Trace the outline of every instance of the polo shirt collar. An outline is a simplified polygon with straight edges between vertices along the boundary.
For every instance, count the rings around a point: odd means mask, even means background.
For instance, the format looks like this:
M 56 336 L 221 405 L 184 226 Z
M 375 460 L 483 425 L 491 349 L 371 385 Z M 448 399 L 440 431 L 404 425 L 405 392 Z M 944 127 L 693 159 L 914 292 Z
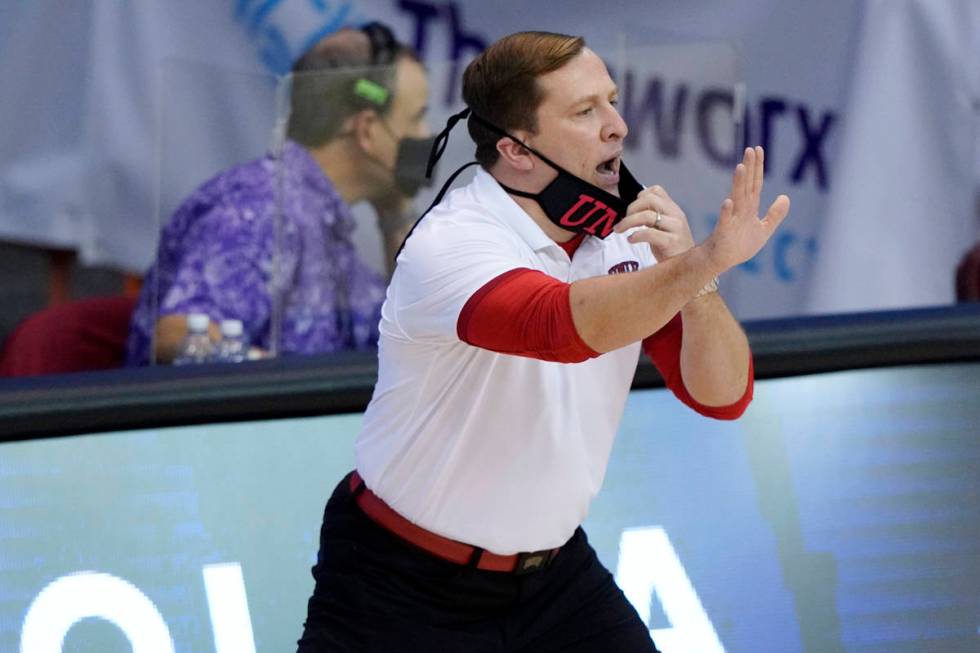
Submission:
M 500 185 L 492 175 L 478 165 L 473 183 L 479 197 L 487 199 L 492 215 L 508 226 L 535 251 L 551 247 L 560 248 L 558 244 L 545 234 L 538 224 L 528 215 Z

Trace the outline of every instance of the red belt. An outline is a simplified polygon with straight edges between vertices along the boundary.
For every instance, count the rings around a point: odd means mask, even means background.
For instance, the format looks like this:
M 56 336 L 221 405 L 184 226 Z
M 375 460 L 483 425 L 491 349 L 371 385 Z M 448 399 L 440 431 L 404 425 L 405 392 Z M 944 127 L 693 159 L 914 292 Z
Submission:
M 411 522 L 393 509 L 367 487 L 355 470 L 350 477 L 350 488 L 357 504 L 370 519 L 407 542 L 435 556 L 460 565 L 467 565 L 483 570 L 521 574 L 536 571 L 547 567 L 557 554 L 558 548 L 547 550 L 506 555 L 499 555 L 431 532 Z

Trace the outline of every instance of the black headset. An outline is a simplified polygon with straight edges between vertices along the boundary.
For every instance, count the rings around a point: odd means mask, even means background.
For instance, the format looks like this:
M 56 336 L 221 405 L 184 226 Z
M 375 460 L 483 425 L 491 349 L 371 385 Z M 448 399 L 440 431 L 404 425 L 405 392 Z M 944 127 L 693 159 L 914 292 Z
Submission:
M 368 38 L 371 48 L 371 60 L 370 62 L 372 66 L 381 66 L 391 64 L 394 60 L 398 50 L 398 44 L 391 29 L 386 25 L 377 21 L 373 21 L 363 26 L 361 30 Z

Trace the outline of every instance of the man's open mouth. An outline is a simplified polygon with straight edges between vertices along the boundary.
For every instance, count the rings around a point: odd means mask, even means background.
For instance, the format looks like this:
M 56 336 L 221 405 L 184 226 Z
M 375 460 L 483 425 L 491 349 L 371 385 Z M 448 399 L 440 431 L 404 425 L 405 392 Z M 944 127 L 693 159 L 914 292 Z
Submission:
M 615 156 L 602 162 L 596 167 L 596 171 L 600 177 L 608 183 L 618 183 L 620 162 L 619 156 Z

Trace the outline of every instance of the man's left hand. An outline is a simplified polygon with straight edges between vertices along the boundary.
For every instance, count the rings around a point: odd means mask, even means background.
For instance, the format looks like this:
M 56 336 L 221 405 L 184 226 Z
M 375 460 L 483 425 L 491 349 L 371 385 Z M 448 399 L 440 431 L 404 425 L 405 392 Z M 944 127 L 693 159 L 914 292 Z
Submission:
M 655 185 L 642 191 L 634 202 L 629 205 L 626 216 L 615 228 L 615 232 L 621 233 L 633 228 L 642 227 L 627 237 L 631 243 L 647 242 L 650 246 L 653 254 L 657 261 L 662 261 L 691 249 L 695 243 L 685 214 L 661 186 Z

